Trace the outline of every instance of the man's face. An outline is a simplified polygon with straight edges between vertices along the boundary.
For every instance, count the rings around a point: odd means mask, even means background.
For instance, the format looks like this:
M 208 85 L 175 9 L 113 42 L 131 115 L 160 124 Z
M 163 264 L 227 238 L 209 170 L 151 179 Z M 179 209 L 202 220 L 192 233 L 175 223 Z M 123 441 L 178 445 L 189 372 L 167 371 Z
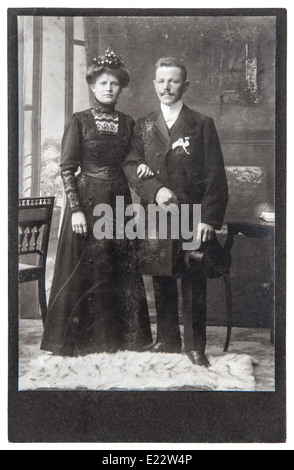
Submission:
M 181 69 L 177 67 L 169 66 L 161 66 L 156 71 L 156 76 L 154 82 L 155 90 L 158 97 L 161 102 L 166 105 L 170 106 L 174 104 L 181 99 L 183 95 L 187 90 L 189 85 L 188 81 L 185 82 L 182 77 Z

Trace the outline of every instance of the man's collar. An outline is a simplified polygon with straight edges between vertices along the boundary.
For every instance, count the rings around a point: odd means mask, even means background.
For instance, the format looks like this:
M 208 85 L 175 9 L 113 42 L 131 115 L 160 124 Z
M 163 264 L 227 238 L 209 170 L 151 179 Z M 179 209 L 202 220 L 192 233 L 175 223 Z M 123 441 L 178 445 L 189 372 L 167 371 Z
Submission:
M 183 103 L 182 99 L 170 106 L 164 105 L 166 104 L 161 103 L 161 109 L 163 114 L 166 119 L 166 117 L 168 118 L 179 114 L 182 109 L 183 105 Z

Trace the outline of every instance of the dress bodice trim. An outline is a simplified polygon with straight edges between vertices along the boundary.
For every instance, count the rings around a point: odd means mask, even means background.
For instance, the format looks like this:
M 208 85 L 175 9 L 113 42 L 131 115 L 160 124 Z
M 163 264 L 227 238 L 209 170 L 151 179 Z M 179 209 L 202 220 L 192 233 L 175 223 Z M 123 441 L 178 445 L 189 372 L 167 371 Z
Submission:
M 98 113 L 110 114 L 114 114 L 116 112 L 115 109 L 115 104 L 113 105 L 107 105 L 103 104 L 97 100 L 96 100 L 93 106 L 92 107 L 93 110 Z

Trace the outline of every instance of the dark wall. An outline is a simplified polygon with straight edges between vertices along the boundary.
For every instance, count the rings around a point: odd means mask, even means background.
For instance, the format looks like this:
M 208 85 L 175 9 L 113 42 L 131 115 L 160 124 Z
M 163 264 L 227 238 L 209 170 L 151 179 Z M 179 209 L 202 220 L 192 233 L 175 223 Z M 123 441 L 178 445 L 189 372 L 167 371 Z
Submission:
M 259 202 L 273 202 L 274 164 L 275 92 L 275 19 L 268 17 L 244 17 L 240 18 L 228 17 L 105 17 L 103 18 L 85 18 L 85 29 L 88 55 L 88 59 L 103 52 L 107 47 L 111 47 L 124 57 L 126 65 L 131 73 L 131 82 L 129 87 L 120 98 L 119 106 L 121 110 L 132 115 L 135 119 L 144 115 L 159 105 L 153 87 L 154 65 L 161 56 L 174 56 L 185 59 L 191 86 L 185 96 L 185 101 L 188 106 L 202 113 L 213 117 L 220 137 L 231 190 L 228 217 L 234 217 L 242 212 L 253 211 L 253 206 Z

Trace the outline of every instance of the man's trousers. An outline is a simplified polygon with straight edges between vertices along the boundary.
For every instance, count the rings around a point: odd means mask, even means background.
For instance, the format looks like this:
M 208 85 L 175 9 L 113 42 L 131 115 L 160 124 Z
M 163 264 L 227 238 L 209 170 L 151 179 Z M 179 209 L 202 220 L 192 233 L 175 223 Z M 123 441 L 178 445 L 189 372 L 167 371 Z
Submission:
M 206 288 L 207 282 L 205 277 L 199 277 L 195 278 L 185 278 L 181 279 L 183 306 L 182 312 L 184 331 L 184 344 L 186 353 L 193 350 L 204 352 L 206 345 Z M 153 282 L 157 316 L 157 342 L 163 342 L 166 352 L 180 352 L 181 348 L 181 340 L 178 311 L 179 309 L 179 300 L 177 284 L 177 279 L 170 277 L 153 277 Z

